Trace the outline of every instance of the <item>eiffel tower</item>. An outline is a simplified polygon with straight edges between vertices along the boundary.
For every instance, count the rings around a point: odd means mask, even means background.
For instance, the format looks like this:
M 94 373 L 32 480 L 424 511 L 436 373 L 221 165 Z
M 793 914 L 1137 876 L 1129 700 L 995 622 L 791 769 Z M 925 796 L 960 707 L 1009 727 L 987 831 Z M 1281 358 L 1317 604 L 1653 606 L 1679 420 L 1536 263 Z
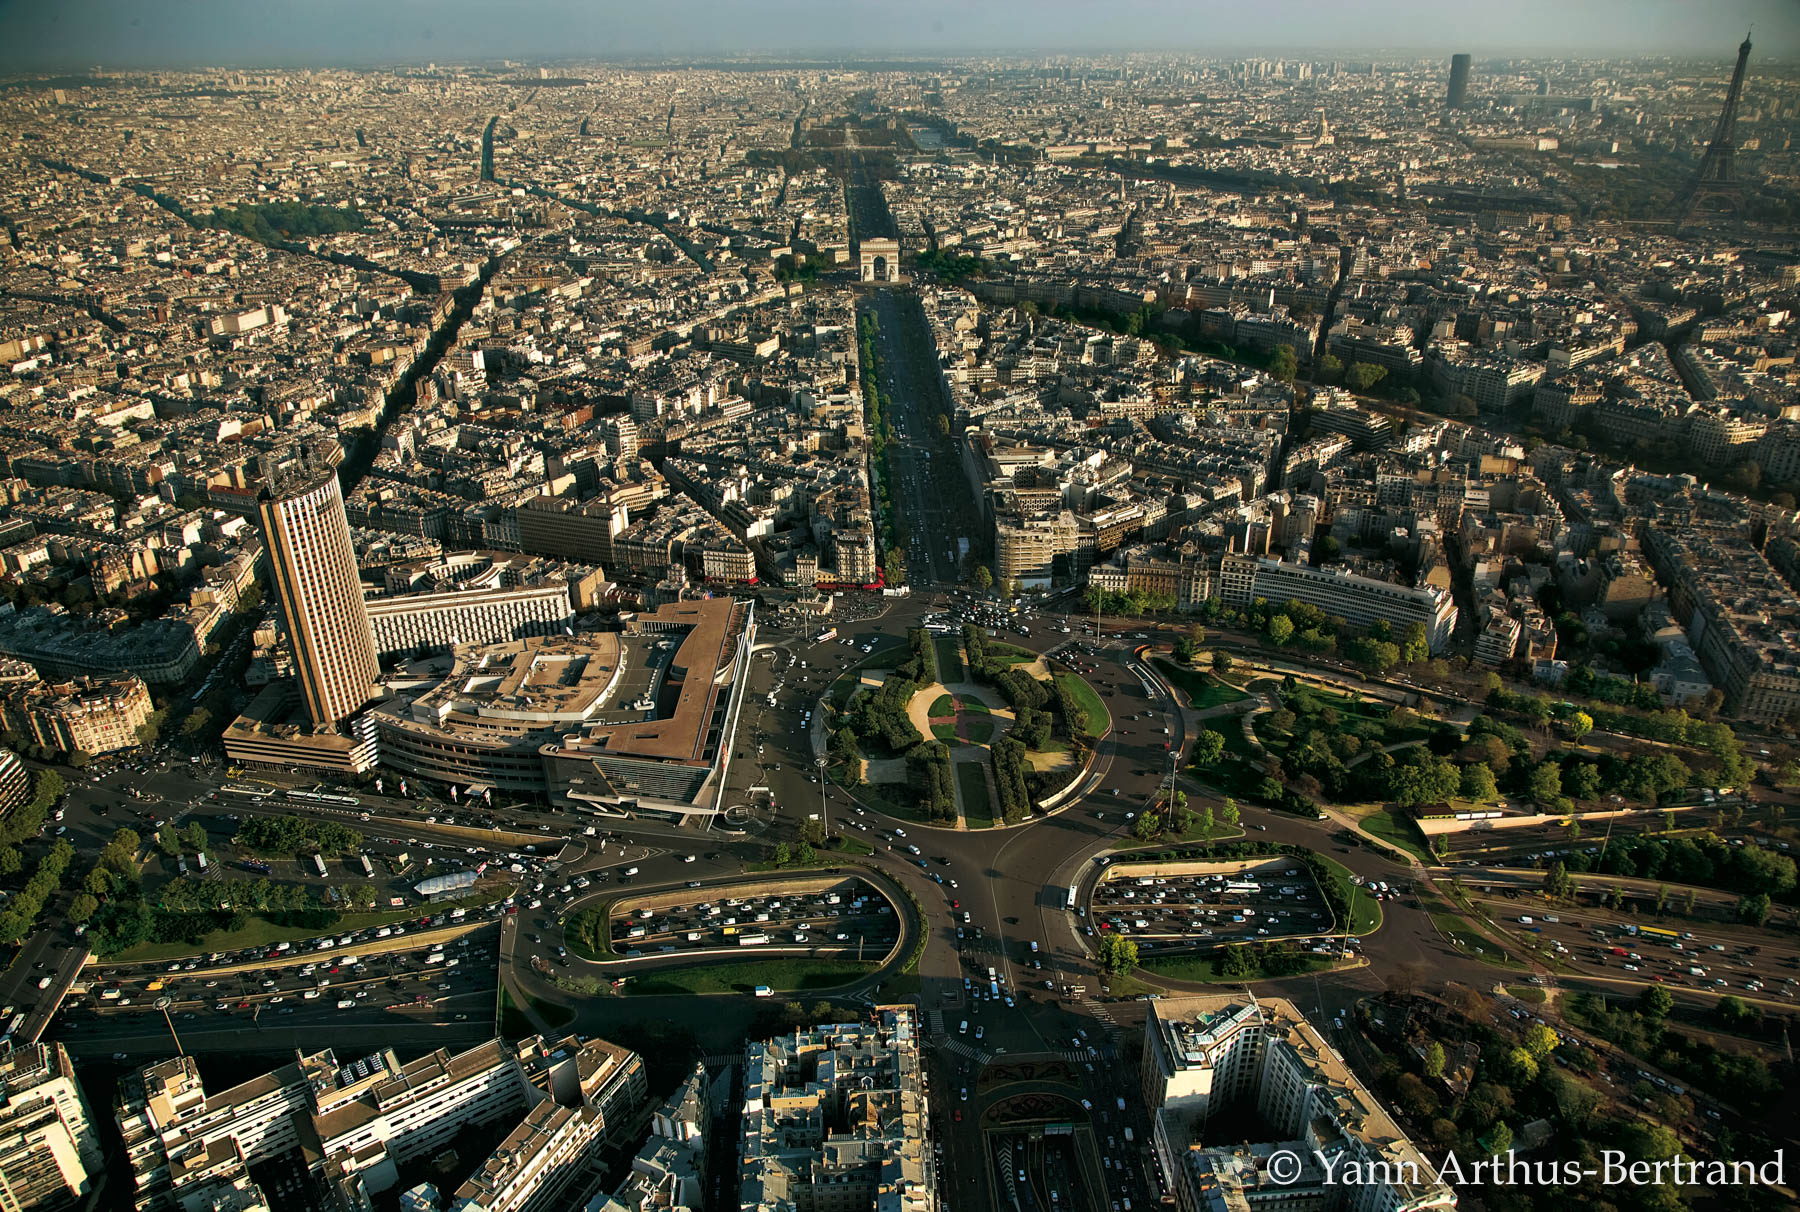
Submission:
M 1723 111 L 1698 169 L 1681 202 L 1677 224 L 1677 229 L 1687 227 L 1702 210 L 1702 202 L 1716 203 L 1710 209 L 1735 209 L 1743 188 L 1734 171 L 1735 138 L 1734 129 L 1748 58 L 1752 45 L 1748 34 L 1740 46 Z

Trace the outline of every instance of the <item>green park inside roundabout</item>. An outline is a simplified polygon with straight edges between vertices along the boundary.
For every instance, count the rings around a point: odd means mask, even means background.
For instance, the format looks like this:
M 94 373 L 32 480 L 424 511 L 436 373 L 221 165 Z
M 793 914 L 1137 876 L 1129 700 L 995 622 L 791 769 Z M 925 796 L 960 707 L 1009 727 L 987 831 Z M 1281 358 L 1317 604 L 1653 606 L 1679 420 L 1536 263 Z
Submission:
M 921 628 L 842 675 L 827 693 L 825 731 L 830 777 L 864 804 L 905 820 L 963 829 L 1023 823 L 1078 780 L 1111 720 L 1100 694 L 1072 673 L 1052 671 L 1036 652 L 990 641 L 978 628 L 967 627 L 960 636 L 932 636 Z

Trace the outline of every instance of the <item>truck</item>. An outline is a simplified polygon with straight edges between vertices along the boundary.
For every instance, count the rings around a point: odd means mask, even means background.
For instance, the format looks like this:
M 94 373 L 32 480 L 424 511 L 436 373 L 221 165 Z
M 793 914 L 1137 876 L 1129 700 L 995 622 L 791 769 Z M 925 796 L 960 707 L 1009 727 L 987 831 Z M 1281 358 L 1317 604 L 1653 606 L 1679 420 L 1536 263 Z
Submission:
M 739 937 L 738 942 L 740 946 L 754 946 L 767 944 L 769 940 L 767 933 L 746 933 Z
M 196 858 L 198 869 L 202 874 L 208 873 L 208 860 L 204 851 L 196 852 Z
M 1689 974 L 1696 977 L 1704 977 L 1708 974 L 1704 968 L 1697 966 L 1691 966 L 1688 970 Z
M 336 1008 L 341 1011 L 355 1008 L 357 1003 L 351 999 L 339 999 L 336 1004 Z
M 264 861 L 253 859 L 244 859 L 240 864 L 243 869 L 257 874 L 268 874 L 272 871 L 270 864 Z
M 754 987 L 754 996 L 760 998 L 768 998 L 773 996 L 773 989 L 769 986 L 763 985 L 759 985 Z
M 372 879 L 374 874 L 373 868 L 369 858 L 366 854 L 358 856 L 358 861 L 362 871 L 366 879 Z
M 312 855 L 312 862 L 320 878 L 324 878 L 328 875 L 326 864 L 322 854 L 316 853 Z

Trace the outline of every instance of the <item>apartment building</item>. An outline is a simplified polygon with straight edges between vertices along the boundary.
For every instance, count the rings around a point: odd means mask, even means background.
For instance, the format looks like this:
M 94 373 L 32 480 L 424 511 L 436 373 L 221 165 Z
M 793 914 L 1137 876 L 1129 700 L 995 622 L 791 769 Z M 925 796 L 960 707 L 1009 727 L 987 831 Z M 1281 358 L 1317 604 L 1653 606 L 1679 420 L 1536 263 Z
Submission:
M 38 744 L 66 752 L 81 752 L 94 756 L 135 747 L 140 743 L 137 731 L 155 711 L 148 687 L 142 679 L 128 674 L 81 678 L 55 683 L 32 683 L 12 686 L 0 702 L 0 720 L 8 730 L 32 737 Z
M 1005 587 L 1015 580 L 1028 587 L 1048 587 L 1058 557 L 1075 557 L 1083 545 L 1080 525 L 1072 511 L 1058 510 L 1027 517 L 997 517 L 995 524 L 995 564 L 998 583 Z
M 101 1145 L 86 1101 L 65 1048 L 59 1043 L 18 1046 L 0 1043 L 0 1208 L 15 1212 L 66 1207 L 93 1191 L 103 1164 Z
M 1296 599 L 1362 628 L 1384 619 L 1397 634 L 1415 622 L 1423 625 L 1430 650 L 1437 653 L 1449 639 L 1457 621 L 1457 609 L 1449 590 L 1427 585 L 1414 588 L 1357 575 L 1332 567 L 1312 567 L 1252 554 L 1228 553 L 1221 558 L 1220 593 L 1225 605 L 1244 609 L 1259 597 L 1275 603 Z
M 0 818 L 4 818 L 31 799 L 33 786 L 31 774 L 17 754 L 10 750 L 0 749 Z
M 927 1137 L 929 1116 L 914 1008 L 910 1006 L 876 1006 L 871 1021 L 823 1025 L 769 1041 L 752 1041 L 746 1049 L 744 1106 L 740 1144 L 740 1206 L 757 1209 L 794 1209 L 798 1212 L 841 1212 L 876 1207 L 888 1212 L 937 1212 L 937 1183 Z
M 445 591 L 368 599 L 366 605 L 377 652 L 380 657 L 438 652 L 460 644 L 486 644 L 527 637 L 557 634 L 574 620 L 568 586 L 561 584 Z
M 466 1127 L 532 1112 L 514 1133 L 507 1162 L 487 1168 L 496 1181 L 473 1195 L 495 1201 L 469 1207 L 517 1210 L 551 1207 L 569 1189 L 565 1183 L 535 1203 L 545 1183 L 561 1181 L 572 1160 L 630 1125 L 647 1099 L 640 1057 L 603 1041 L 568 1037 L 551 1043 L 534 1036 L 513 1044 L 497 1038 L 456 1055 L 440 1048 L 403 1065 L 390 1048 L 344 1064 L 327 1048 L 217 1093 L 208 1093 L 191 1057 L 178 1057 L 146 1068 L 122 1085 L 118 1116 L 140 1210 L 206 1208 L 215 1192 L 242 1182 L 250 1165 L 302 1148 L 311 1179 L 336 1190 L 354 1207 L 397 1185 L 399 1164 L 438 1152 Z M 572 1117 L 551 1114 L 559 1109 L 580 1112 Z
M 1229 995 L 1167 999 L 1152 1004 L 1146 1028 L 1141 1076 L 1143 1097 L 1154 1119 L 1153 1142 L 1181 1212 L 1219 1212 L 1226 1209 L 1277 1208 L 1284 1212 L 1419 1212 L 1456 1207 L 1457 1196 L 1313 1026 L 1287 1000 Z M 1328 1185 L 1315 1165 L 1290 1182 L 1271 1179 L 1266 1161 L 1277 1150 L 1291 1151 L 1301 1158 L 1336 1157 L 1386 1175 L 1386 1181 Z M 1208 1134 L 1240 1143 L 1258 1120 L 1273 1139 L 1259 1144 L 1207 1145 Z
M 1782 723 L 1800 714 L 1800 608 L 1792 587 L 1752 543 L 1750 519 L 1719 518 L 1700 522 L 1665 521 L 1643 527 L 1644 548 L 1669 592 L 1671 607 L 1711 682 L 1724 692 L 1729 712 L 1762 724 Z

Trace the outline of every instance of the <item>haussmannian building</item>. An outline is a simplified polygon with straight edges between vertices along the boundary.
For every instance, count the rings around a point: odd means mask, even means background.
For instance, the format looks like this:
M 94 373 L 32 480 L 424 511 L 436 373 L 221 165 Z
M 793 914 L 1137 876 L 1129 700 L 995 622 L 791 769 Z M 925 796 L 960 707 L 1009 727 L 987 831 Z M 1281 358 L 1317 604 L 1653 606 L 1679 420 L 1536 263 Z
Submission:
M 877 1006 L 872 1009 L 873 1022 L 824 1025 L 767 1041 L 752 1041 L 746 1048 L 738 1207 L 754 1212 L 937 1212 L 937 1186 L 928 1134 L 930 1118 L 915 1010 L 910 1006 Z
M 138 728 L 147 722 L 156 709 L 145 681 L 135 676 L 123 674 L 49 683 L 14 684 L 0 699 L 0 726 L 30 737 L 42 746 L 70 753 L 77 751 L 95 756 L 139 746 Z

